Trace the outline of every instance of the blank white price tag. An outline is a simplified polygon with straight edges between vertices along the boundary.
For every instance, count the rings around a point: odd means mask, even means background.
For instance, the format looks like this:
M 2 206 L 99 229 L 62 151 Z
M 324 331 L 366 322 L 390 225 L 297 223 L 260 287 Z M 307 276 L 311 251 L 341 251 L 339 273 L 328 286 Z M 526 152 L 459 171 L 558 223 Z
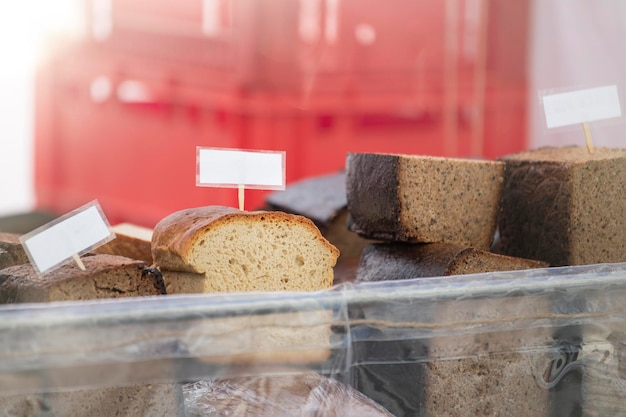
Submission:
M 285 190 L 285 151 L 254 151 L 231 149 L 197 147 L 197 165 L 196 186 L 235 188 L 242 186 L 250 189 Z
M 621 116 L 621 109 L 618 94 L 617 85 L 599 87 L 542 96 L 547 126 L 547 128 L 553 128 L 601 120 L 613 118 Z
M 47 272 L 67 260 L 77 255 L 81 255 L 115 238 L 103 213 L 97 201 L 93 201 L 63 216 L 20 237 L 22 243 L 34 267 L 41 273 Z

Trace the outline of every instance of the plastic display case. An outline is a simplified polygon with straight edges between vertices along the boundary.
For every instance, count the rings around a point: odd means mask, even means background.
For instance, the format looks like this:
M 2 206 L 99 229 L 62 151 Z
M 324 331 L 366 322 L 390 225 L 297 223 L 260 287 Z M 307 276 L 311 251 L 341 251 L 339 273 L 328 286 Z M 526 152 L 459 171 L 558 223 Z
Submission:
M 397 416 L 625 416 L 626 372 L 626 264 L 608 264 L 365 284 L 343 284 L 324 292 L 222 295 L 176 295 L 108 301 L 0 306 L 0 409 L 36 416 L 65 415 L 207 415 L 309 415 L 322 409 L 321 415 L 389 415 L 378 406 Z M 313 378 L 305 395 L 286 388 L 305 378 Z M 292 410 L 292 401 L 301 405 Z

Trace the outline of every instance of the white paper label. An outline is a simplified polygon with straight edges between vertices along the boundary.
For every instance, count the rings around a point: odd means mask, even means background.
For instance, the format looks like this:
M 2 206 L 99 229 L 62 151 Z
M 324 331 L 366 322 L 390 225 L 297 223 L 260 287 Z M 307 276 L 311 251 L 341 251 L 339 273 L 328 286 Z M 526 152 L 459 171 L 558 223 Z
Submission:
M 109 241 L 116 236 L 111 232 L 108 224 L 97 202 L 91 202 L 19 238 L 20 239 L 33 265 L 41 273 L 46 272 L 75 255 L 79 255 Z
M 621 111 L 618 94 L 617 85 L 607 86 L 543 96 L 544 109 L 548 128 L 552 128 L 565 126 L 613 118 L 621 116 Z
M 285 188 L 285 152 L 279 151 L 247 151 L 243 150 L 197 147 L 197 172 L 196 185 L 203 186 L 236 188 L 242 184 L 246 188 L 281 190 Z

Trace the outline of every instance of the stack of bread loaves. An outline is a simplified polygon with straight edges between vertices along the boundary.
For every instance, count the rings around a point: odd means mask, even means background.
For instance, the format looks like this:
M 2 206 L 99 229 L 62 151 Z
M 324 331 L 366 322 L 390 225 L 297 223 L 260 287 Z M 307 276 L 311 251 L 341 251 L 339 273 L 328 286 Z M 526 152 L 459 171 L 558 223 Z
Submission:
M 492 161 L 391 154 L 348 154 L 346 187 L 348 208 L 351 216 L 350 228 L 364 237 L 384 241 L 368 245 L 363 251 L 356 277 L 357 282 L 404 279 L 547 267 L 548 263 L 489 253 L 495 233 L 506 164 L 500 161 Z M 492 334 L 480 336 L 472 332 L 457 336 L 453 343 L 456 348 L 471 352 L 486 348 L 484 358 L 447 358 L 450 347 L 448 338 L 431 338 L 426 348 L 432 361 L 413 368 L 414 374 L 400 376 L 391 368 L 366 365 L 357 371 L 366 379 L 375 374 L 376 383 L 359 382 L 360 386 L 373 389 L 364 393 L 377 399 L 384 406 L 397 412 L 418 407 L 423 415 L 545 415 L 549 408 L 545 392 L 537 388 L 532 374 L 525 372 L 526 364 L 515 352 L 516 341 L 507 336 L 503 340 Z M 432 311 L 421 311 L 426 316 L 417 318 L 442 324 L 453 318 L 457 320 L 469 319 L 477 310 L 451 313 L 443 303 Z M 497 397 L 502 392 L 513 392 L 516 387 L 525 387 L 525 397 L 518 402 L 528 405 L 513 411 Z M 396 395 L 408 384 L 416 387 L 414 392 L 399 400 Z M 409 351 L 416 348 L 411 340 L 406 340 L 396 349 Z M 374 342 L 363 348 L 366 356 L 380 347 Z M 388 393 L 380 399 L 380 387 L 385 387 Z M 459 407 L 450 407 L 451 394 Z M 360 314 L 368 316 L 367 307 Z
M 485 272 L 542 267 L 548 264 L 509 257 L 502 257 L 488 252 L 494 238 L 505 167 L 504 162 L 386 154 L 359 154 L 348 154 L 346 183 L 348 209 L 350 214 L 350 229 L 363 236 L 388 242 L 384 244 L 370 244 L 363 253 L 357 274 L 356 281 L 408 278 Z M 375 268 L 384 268 L 385 275 L 371 272 Z M 454 264 L 465 263 L 465 267 L 446 267 Z M 407 269 L 407 263 L 413 264 Z M 407 247 L 416 244 L 420 246 Z

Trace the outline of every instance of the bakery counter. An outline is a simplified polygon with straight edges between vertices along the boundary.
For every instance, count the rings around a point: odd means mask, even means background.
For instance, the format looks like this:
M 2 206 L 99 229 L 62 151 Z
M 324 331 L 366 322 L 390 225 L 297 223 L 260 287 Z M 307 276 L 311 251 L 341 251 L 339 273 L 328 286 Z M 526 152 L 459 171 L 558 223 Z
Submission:
M 626 395 L 626 263 L 541 269 L 375 283 L 343 284 L 321 292 L 252 293 L 225 295 L 173 295 L 107 300 L 10 305 L 0 306 L 0 409 L 7 415 L 37 416 L 86 415 L 170 416 L 259 415 L 305 415 L 306 410 L 317 410 L 321 415 L 436 416 L 520 416 L 625 415 L 622 405 Z

